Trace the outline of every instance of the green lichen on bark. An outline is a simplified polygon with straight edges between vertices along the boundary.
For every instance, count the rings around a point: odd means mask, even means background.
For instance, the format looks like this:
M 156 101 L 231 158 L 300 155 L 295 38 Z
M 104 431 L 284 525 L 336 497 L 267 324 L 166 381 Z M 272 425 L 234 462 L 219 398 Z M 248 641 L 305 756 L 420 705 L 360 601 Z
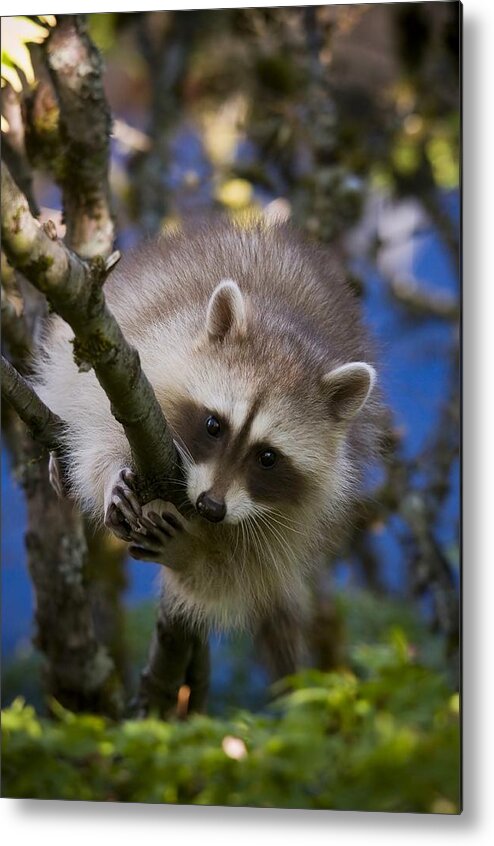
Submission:
M 23 197 L 6 168 L 2 168 L 2 230 L 5 252 L 15 266 L 20 267 L 29 281 L 45 294 L 54 309 L 73 329 L 75 337 L 74 349 L 78 365 L 84 369 L 94 367 L 97 378 L 108 397 L 115 417 L 122 424 L 134 458 L 136 468 L 143 477 L 143 487 L 151 492 L 150 499 L 160 496 L 166 498 L 171 484 L 167 482 L 179 465 L 173 439 L 152 388 L 141 368 L 137 351 L 127 343 L 118 324 L 106 305 L 102 284 L 113 263 L 101 257 L 84 262 L 61 242 L 51 240 L 25 208 L 22 219 L 22 233 L 16 236 L 4 222 L 11 220 L 13 212 L 23 205 Z
M 117 350 L 114 344 L 110 342 L 104 334 L 100 331 L 96 331 L 92 335 L 90 339 L 84 339 L 74 338 L 72 342 L 73 346 L 73 350 L 74 360 L 80 372 L 87 372 L 100 361 L 104 360 L 107 364 L 109 360 L 117 355 Z
M 39 255 L 39 256 L 30 260 L 24 264 L 23 269 L 28 278 L 35 277 L 38 281 L 40 287 L 47 285 L 47 280 L 46 276 L 48 272 L 53 266 L 54 261 L 52 257 L 47 255 Z
M 12 227 L 12 232 L 17 235 L 21 230 L 21 223 L 23 215 L 28 211 L 28 207 L 27 203 L 19 205 L 15 212 L 11 215 Z

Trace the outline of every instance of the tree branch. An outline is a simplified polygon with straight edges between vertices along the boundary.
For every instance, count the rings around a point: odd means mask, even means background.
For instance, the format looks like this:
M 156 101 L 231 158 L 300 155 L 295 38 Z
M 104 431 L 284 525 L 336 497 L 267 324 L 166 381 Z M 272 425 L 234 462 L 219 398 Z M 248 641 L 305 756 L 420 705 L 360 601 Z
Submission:
M 23 371 L 26 361 L 32 350 L 32 340 L 24 313 L 24 303 L 18 287 L 15 271 L 8 262 L 4 253 L 0 250 L 1 282 L 1 324 L 2 340 L 8 350 L 11 361 L 18 370 Z
M 140 226 L 146 234 L 158 232 L 169 209 L 169 202 L 165 189 L 169 166 L 171 133 L 176 125 L 181 103 L 180 96 L 196 34 L 203 22 L 201 12 L 190 13 L 179 11 L 171 11 L 158 16 L 152 12 L 145 14 L 139 23 L 138 34 L 142 55 L 148 67 L 152 93 L 151 114 L 147 148 L 137 151 L 131 162 L 133 198 Z
M 69 499 L 58 499 L 49 482 L 47 460 L 40 460 L 39 447 L 21 429 L 20 420 L 14 420 L 16 442 L 20 447 L 20 460 L 17 467 L 26 496 L 27 516 L 26 546 L 29 569 L 35 591 L 35 611 L 36 631 L 34 642 L 46 659 L 43 669 L 45 689 L 69 710 L 97 712 L 116 718 L 122 714 L 124 696 L 121 683 L 107 648 L 98 642 L 86 584 L 87 578 L 88 554 L 83 522 L 79 511 Z
M 75 334 L 74 353 L 77 362 L 83 371 L 93 367 L 99 382 L 110 400 L 113 414 L 124 428 L 142 484 L 140 492 L 143 501 L 159 496 L 173 498 L 164 479 L 172 476 L 179 463 L 172 437 L 150 383 L 142 371 L 137 351 L 127 343 L 116 320 L 106 306 L 102 285 L 115 260 L 115 254 L 105 262 L 100 256 L 89 262 L 83 261 L 58 240 L 52 240 L 30 213 L 27 202 L 4 165 L 2 169 L 2 243 L 9 261 L 37 288 L 44 293 L 54 310 L 69 323 Z
M 33 438 L 50 450 L 55 450 L 59 444 L 63 428 L 63 421 L 47 407 L 32 389 L 27 382 L 2 355 L 1 368 L 2 396 L 7 399 L 27 426 Z
M 9 127 L 7 132 L 2 132 L 2 158 L 15 176 L 17 182 L 28 199 L 32 214 L 36 216 L 40 213 L 33 189 L 33 180 L 31 168 L 26 152 L 25 135 L 25 129 L 23 121 L 19 94 L 8 84 L 1 89 L 1 97 L 2 113 L 5 117 Z
M 412 280 L 394 278 L 389 281 L 390 290 L 397 301 L 418 315 L 431 316 L 454 321 L 459 319 L 460 311 L 460 304 L 456 298 L 447 294 L 420 289 L 419 285 Z
M 6 415 L 3 420 L 17 471 L 25 489 L 27 509 L 26 545 L 29 568 L 35 592 L 36 644 L 45 656 L 44 676 L 46 690 L 69 709 L 99 711 L 118 718 L 123 702 L 121 680 L 107 648 L 99 643 L 97 625 L 103 616 L 105 636 L 118 618 L 117 595 L 121 582 L 114 583 L 109 617 L 106 589 L 87 590 L 88 577 L 92 579 L 97 557 L 94 542 L 88 552 L 82 515 L 69 499 L 59 500 L 50 485 L 46 460 L 17 415 Z M 17 157 L 4 158 L 12 168 L 17 184 L 27 191 L 33 215 L 39 213 L 30 193 L 25 145 L 31 161 L 44 166 L 62 186 L 69 240 L 87 258 L 99 253 L 110 255 L 113 243 L 113 223 L 109 209 L 109 191 L 107 174 L 110 118 L 103 93 L 99 55 L 84 34 L 80 34 L 90 60 L 72 66 L 70 78 L 61 69 L 57 75 L 60 107 L 43 57 L 36 70 L 39 83 L 25 110 L 26 139 L 20 111 L 9 113 L 9 141 L 17 142 Z M 58 275 L 85 285 L 102 262 L 93 267 L 65 251 L 49 224 L 44 232 L 29 216 L 23 217 L 23 202 L 19 202 L 17 219 L 9 219 L 16 234 L 14 254 L 16 267 L 27 262 L 33 272 L 52 280 Z M 28 349 L 38 333 L 40 318 L 46 311 L 45 297 L 21 277 L 17 279 L 23 293 L 24 311 L 19 315 L 15 295 L 2 298 L 2 328 L 13 363 L 22 371 Z M 56 447 L 63 423 L 45 407 L 29 386 L 9 364 L 2 368 L 3 390 L 37 439 L 50 449 Z M 104 568 L 97 568 L 108 584 L 114 579 L 125 550 L 119 546 L 111 552 L 111 580 L 108 576 L 108 552 Z M 80 103 L 79 125 L 69 103 L 75 107 Z M 2 264 L 2 284 L 10 268 L 6 262 Z M 121 668 L 123 652 L 120 641 L 118 653 Z M 65 85 L 68 103 L 62 95 Z M 111 259 L 104 270 L 110 270 Z
M 103 87 L 102 62 L 99 52 L 88 36 L 83 15 L 61 16 L 47 41 L 46 52 L 48 65 L 60 108 L 59 131 L 64 152 L 62 172 L 58 176 L 63 195 L 63 204 L 67 228 L 66 242 L 82 257 L 89 258 L 100 255 L 108 256 L 113 249 L 114 226 L 110 203 L 108 171 L 111 118 Z
M 115 718 L 122 713 L 123 699 L 121 684 L 108 650 L 97 642 L 91 606 L 86 588 L 88 553 L 82 517 L 73 503 L 67 499 L 58 499 L 48 479 L 48 465 L 39 447 L 28 434 L 24 424 L 16 414 L 3 416 L 4 434 L 14 461 L 15 474 L 24 487 L 27 509 L 26 546 L 28 565 L 35 593 L 35 611 L 36 631 L 34 642 L 47 660 L 42 669 L 46 690 L 67 708 L 101 712 Z M 10 372 L 2 367 L 2 392 L 9 384 Z M 28 387 L 32 400 L 40 402 Z M 57 417 L 49 412 L 50 420 Z M 46 447 L 52 446 L 48 437 Z

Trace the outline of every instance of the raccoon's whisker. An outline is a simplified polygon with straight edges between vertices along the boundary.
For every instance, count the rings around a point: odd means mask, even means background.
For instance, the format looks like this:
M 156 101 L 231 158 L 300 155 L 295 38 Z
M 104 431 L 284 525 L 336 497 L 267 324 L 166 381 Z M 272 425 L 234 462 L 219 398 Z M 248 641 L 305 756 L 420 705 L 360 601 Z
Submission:
M 178 483 L 173 480 L 168 480 L 164 479 L 163 481 L 167 483 L 167 490 L 176 492 L 178 491 L 183 492 L 187 490 L 187 485 L 185 484 Z
M 166 481 L 177 484 L 178 485 L 186 486 L 187 484 L 186 480 L 180 478 L 169 476 L 166 476 L 162 477 L 164 481 Z
M 306 534 L 299 529 L 295 528 L 295 525 L 288 523 L 283 520 L 277 518 L 270 514 L 268 515 L 263 515 L 264 519 L 267 519 L 270 524 L 276 524 L 282 528 L 294 533 L 301 535 Z
M 277 562 L 270 548 L 265 545 L 265 537 L 259 525 L 255 521 L 251 515 L 248 519 L 249 519 L 252 535 L 255 540 L 255 549 L 256 555 L 259 561 L 262 561 L 266 555 L 267 550 L 273 562 L 274 567 L 278 570 Z M 269 591 L 269 585 L 266 580 L 267 572 L 265 568 L 261 568 L 259 571 L 261 582 L 261 592 L 265 593 Z
M 174 484 L 167 484 L 166 491 L 167 489 L 168 494 L 178 494 L 183 496 L 186 491 L 186 487 L 173 485 Z
M 236 554 L 238 548 L 239 542 L 240 533 L 238 524 L 234 525 L 235 546 L 232 552 L 230 559 L 230 563 L 234 561 Z
M 278 529 L 275 528 L 272 524 L 268 522 L 264 516 L 260 514 L 258 517 L 265 527 L 271 534 L 278 542 L 281 548 L 291 562 L 294 563 L 296 557 L 293 550 L 290 548 L 285 539 Z M 271 544 L 268 542 L 266 547 L 271 548 Z
M 270 505 L 268 506 L 264 506 L 264 510 L 266 513 L 270 513 L 275 515 L 281 517 L 289 522 L 296 524 L 294 525 L 299 525 L 299 522 L 290 517 L 286 512 L 275 506 Z
M 266 550 L 263 536 L 259 531 L 258 527 L 251 515 L 250 521 L 251 531 L 254 542 L 254 552 L 257 560 L 261 565 L 258 570 L 259 584 L 255 586 L 254 591 L 260 597 L 267 595 L 270 589 L 269 569 L 262 565 L 266 558 Z
M 253 546 L 256 553 L 258 553 L 258 547 L 256 542 L 256 538 L 254 533 L 252 516 L 249 514 L 244 522 L 246 533 L 248 540 L 249 544 Z
M 174 442 L 178 452 L 185 463 L 186 463 L 190 466 L 195 463 L 192 455 L 190 451 L 182 439 L 174 438 Z
M 193 461 L 190 460 L 185 454 L 181 453 L 180 454 L 182 467 L 186 470 L 190 469 L 193 465 Z
M 257 517 L 270 525 L 277 524 L 281 529 L 285 529 L 291 532 L 302 535 L 305 533 L 299 529 L 295 528 L 295 526 L 285 522 L 285 521 L 272 516 L 271 509 L 267 508 L 261 508 L 254 506 L 254 510 Z
M 242 574 L 245 572 L 246 568 L 249 551 L 251 544 L 251 537 L 249 529 L 248 520 L 242 520 L 239 524 L 241 530 L 242 536 L 242 551 L 241 562 Z
M 246 530 L 245 525 L 242 520 L 239 524 L 241 530 L 242 540 L 242 565 L 244 567 L 247 554 L 248 542 L 246 534 Z
M 274 525 L 266 520 L 263 516 L 259 515 L 259 519 L 265 527 L 266 529 L 270 531 L 273 536 L 279 540 L 282 545 L 284 540 L 280 532 L 276 529 Z
M 296 521 L 284 514 L 281 510 L 271 506 L 268 506 L 263 509 L 263 514 L 268 515 L 272 519 L 277 518 L 281 525 L 287 528 L 291 528 L 293 531 L 297 531 L 301 534 L 304 534 L 300 530 L 300 528 L 295 528 L 300 526 L 300 523 Z
M 192 464 L 192 457 L 189 452 L 182 447 L 177 441 L 174 441 L 175 446 L 179 455 L 180 460 L 184 463 L 188 464 Z
M 241 533 L 243 529 L 242 524 L 237 524 L 234 526 L 235 538 L 235 546 L 230 558 L 230 563 L 235 563 L 235 566 L 239 568 L 241 578 L 243 579 L 246 567 L 246 558 L 242 543 L 241 542 Z M 237 558 L 237 552 L 239 553 Z
M 265 558 L 266 552 L 268 552 L 273 561 L 274 564 L 277 570 L 278 568 L 278 563 L 272 553 L 271 545 L 267 541 L 266 534 L 265 530 L 259 521 L 259 514 L 255 517 L 251 517 L 253 524 L 254 530 L 259 541 L 261 545 L 261 552 Z
M 268 552 L 274 569 L 279 577 L 283 578 L 284 574 L 285 576 L 283 565 L 274 552 L 272 542 L 271 544 L 266 536 L 266 532 L 259 523 L 258 525 L 258 529 L 261 535 L 264 553 Z

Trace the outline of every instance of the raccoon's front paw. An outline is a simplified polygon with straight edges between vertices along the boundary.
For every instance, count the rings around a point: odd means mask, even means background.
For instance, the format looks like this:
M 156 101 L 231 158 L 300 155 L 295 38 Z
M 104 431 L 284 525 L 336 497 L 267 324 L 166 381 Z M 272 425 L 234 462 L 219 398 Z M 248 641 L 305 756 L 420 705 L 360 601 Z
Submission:
M 143 506 L 140 522 L 140 528 L 132 533 L 129 554 L 135 559 L 159 563 L 173 568 L 173 555 L 183 536 L 191 530 L 188 522 L 178 511 L 172 503 L 161 500 L 154 500 Z
M 112 487 L 106 504 L 104 522 L 106 527 L 121 539 L 128 542 L 132 540 L 132 534 L 139 529 L 142 509 L 134 489 L 135 475 L 129 468 L 124 468 L 119 473 L 116 481 Z

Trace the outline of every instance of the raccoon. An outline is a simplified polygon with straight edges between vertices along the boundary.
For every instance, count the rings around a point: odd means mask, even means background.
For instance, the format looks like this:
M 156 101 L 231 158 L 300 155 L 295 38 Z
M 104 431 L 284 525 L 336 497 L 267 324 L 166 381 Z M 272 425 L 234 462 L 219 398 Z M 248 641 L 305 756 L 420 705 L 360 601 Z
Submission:
M 184 469 L 182 488 L 188 507 L 183 514 L 168 502 L 156 501 L 142 506 L 135 493 L 135 471 L 123 429 L 111 414 L 110 404 L 92 372 L 79 373 L 72 356 L 71 329 L 57 317 L 51 321 L 38 370 L 38 390 L 45 402 L 69 424 L 64 445 L 69 488 L 84 509 L 128 545 L 133 558 L 163 563 L 165 613 L 199 630 L 248 628 L 254 630 L 286 620 L 282 641 L 273 651 L 298 653 L 289 637 L 309 611 L 312 574 L 324 551 L 334 550 L 351 515 L 366 467 L 376 454 L 381 409 L 372 347 L 361 320 L 359 305 L 325 249 L 308 242 L 288 225 L 242 227 L 222 221 L 158 238 L 124 258 L 105 286 L 107 300 L 128 341 L 137 348 L 143 367 L 170 426 Z

